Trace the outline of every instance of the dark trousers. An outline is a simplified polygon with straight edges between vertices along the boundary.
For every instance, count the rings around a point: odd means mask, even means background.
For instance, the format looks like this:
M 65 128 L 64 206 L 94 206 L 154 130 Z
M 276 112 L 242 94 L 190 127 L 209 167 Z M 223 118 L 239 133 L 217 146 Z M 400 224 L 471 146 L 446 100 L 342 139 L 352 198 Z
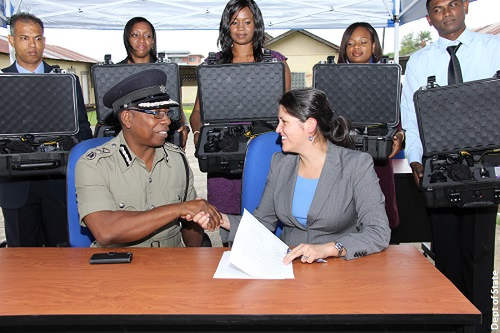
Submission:
M 491 332 L 492 312 L 492 306 L 491 291 L 494 266 L 495 234 L 497 207 L 488 208 L 454 209 L 449 208 L 429 209 L 432 228 L 432 244 L 435 255 L 435 266 L 482 312 L 482 325 L 476 327 L 475 332 Z
M 59 180 L 35 181 L 31 182 L 28 197 L 25 204 L 21 207 L 17 209 L 11 209 L 1 208 L 4 214 L 7 243 L 9 247 L 63 246 L 68 246 L 68 231 L 67 220 L 65 179 L 57 179 Z

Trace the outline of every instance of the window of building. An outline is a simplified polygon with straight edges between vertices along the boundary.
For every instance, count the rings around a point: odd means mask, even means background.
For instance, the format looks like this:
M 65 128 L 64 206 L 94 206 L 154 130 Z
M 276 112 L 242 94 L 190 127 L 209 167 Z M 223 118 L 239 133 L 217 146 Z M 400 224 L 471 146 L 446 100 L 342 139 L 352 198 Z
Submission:
M 291 89 L 304 88 L 305 86 L 305 72 L 292 72 L 291 75 Z

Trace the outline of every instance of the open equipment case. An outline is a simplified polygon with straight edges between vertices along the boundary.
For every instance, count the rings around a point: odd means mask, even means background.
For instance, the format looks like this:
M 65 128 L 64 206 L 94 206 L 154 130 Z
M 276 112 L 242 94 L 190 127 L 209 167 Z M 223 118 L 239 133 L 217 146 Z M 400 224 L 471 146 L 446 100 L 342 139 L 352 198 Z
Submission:
M 198 67 L 198 90 L 202 125 L 195 155 L 198 159 L 200 170 L 204 172 L 215 172 L 229 174 L 241 174 L 247 147 L 247 143 L 250 138 L 261 133 L 274 130 L 277 123 L 277 114 L 279 106 L 279 100 L 285 89 L 284 66 L 283 62 L 261 62 L 259 63 L 220 64 L 203 64 Z
M 350 120 L 353 128 L 351 132 L 355 145 L 355 149 L 369 153 L 375 160 L 386 160 L 392 151 L 393 138 L 399 124 L 400 88 L 401 67 L 397 64 L 337 64 L 333 63 L 318 63 L 313 68 L 313 86 L 325 92 L 334 111 Z
M 77 80 L 74 74 L 59 73 L 41 74 L 2 73 L 0 77 L 0 96 L 2 96 L 0 126 L 0 177 L 14 178 L 19 177 L 27 178 L 50 175 L 65 175 L 69 151 L 78 141 L 76 135 L 79 130 L 77 111 Z
M 423 150 L 424 177 L 421 184 L 424 191 L 427 206 L 432 208 L 441 207 L 478 207 L 499 205 L 500 201 L 500 131 L 498 126 L 500 117 L 500 70 L 495 78 L 485 79 L 440 87 L 435 84 L 435 77 L 429 77 L 427 86 L 419 89 L 413 96 Z
M 166 87 L 170 98 L 181 103 L 180 77 L 178 64 L 174 63 L 161 62 L 157 63 L 137 64 L 99 64 L 92 66 L 91 70 L 94 87 L 96 106 L 96 110 L 98 122 L 95 132 L 95 137 L 111 136 L 116 136 L 121 129 L 118 121 L 114 116 L 112 109 L 106 107 L 103 103 L 103 98 L 110 88 L 130 75 L 143 71 L 151 69 L 156 69 L 161 70 L 166 73 L 167 77 Z M 171 107 L 169 110 L 169 117 L 172 122 L 170 126 L 167 141 L 180 146 L 182 137 L 180 133 L 176 131 L 180 126 L 179 122 L 183 112 L 181 107 Z

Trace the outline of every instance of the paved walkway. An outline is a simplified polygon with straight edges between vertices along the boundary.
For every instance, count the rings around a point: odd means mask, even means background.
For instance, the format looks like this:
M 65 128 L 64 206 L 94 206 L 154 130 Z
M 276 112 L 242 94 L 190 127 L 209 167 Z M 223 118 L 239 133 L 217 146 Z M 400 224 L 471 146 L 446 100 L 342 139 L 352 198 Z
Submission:
M 194 154 L 195 149 L 192 140 L 192 136 L 190 136 L 186 150 L 188 161 L 193 171 L 195 177 L 194 182 L 195 186 L 198 196 L 202 198 L 206 198 L 206 173 L 202 173 L 199 169 L 197 160 Z M 500 271 L 500 227 L 497 223 L 496 234 L 495 264 L 495 268 L 497 272 Z M 213 246 L 217 247 L 221 246 L 220 238 L 217 232 L 208 233 L 212 241 Z M 0 211 L 0 242 L 5 240 L 4 223 L 3 216 Z M 420 243 L 415 243 L 416 247 L 420 248 Z

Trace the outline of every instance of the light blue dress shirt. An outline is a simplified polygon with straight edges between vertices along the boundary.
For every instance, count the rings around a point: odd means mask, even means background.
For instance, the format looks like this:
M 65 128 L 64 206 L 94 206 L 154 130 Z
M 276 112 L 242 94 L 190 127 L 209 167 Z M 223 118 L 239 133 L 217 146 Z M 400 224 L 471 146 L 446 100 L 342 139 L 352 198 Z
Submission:
M 500 67 L 500 36 L 477 33 L 466 29 L 455 42 L 441 37 L 437 41 L 414 53 L 410 58 L 407 64 L 401 104 L 401 114 L 402 126 L 406 131 L 406 138 L 405 155 L 409 162 L 421 162 L 423 150 L 419 135 L 418 126 L 413 99 L 414 92 L 426 85 L 428 76 L 436 76 L 436 83 L 442 86 L 447 85 L 448 67 L 450 56 L 446 50 L 448 46 L 462 43 L 456 54 L 460 63 L 463 81 L 470 81 L 492 77 Z
M 17 61 L 16 62 L 16 67 L 19 73 L 31 73 L 40 74 L 44 74 L 44 64 L 42 60 L 40 63 L 35 70 L 35 71 L 32 72 L 19 65 Z
M 304 178 L 300 176 L 297 176 L 292 205 L 292 214 L 302 225 L 306 226 L 307 222 L 307 216 L 318 184 L 319 178 L 315 179 Z

